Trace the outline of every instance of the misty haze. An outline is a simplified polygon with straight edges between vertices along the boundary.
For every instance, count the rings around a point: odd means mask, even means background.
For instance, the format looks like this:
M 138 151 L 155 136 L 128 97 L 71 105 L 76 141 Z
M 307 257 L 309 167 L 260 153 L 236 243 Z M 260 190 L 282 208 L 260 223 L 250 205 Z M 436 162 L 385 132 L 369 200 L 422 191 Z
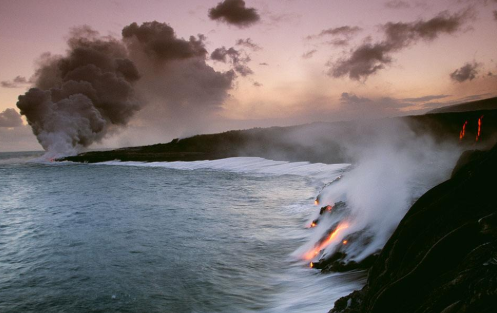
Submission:
M 497 0 L 404 0 L 342 1 L 265 0 L 105 1 L 5 1 L 0 2 L 0 68 L 0 312 L 33 312 L 267 312 L 378 313 L 395 312 L 492 313 L 497 306 L 497 200 L 495 193 L 497 170 Z

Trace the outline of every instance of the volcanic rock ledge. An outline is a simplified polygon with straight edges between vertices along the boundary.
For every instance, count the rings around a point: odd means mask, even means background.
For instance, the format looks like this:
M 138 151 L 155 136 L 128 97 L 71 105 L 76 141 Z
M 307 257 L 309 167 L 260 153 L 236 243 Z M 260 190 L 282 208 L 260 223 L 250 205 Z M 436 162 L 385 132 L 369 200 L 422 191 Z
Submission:
M 475 151 L 463 153 L 450 179 L 427 192 L 413 205 L 401 222 L 370 270 L 367 283 L 364 288 L 336 301 L 331 313 L 397 312 L 402 313 L 421 312 L 461 313 L 465 312 L 484 313 L 496 312 L 497 308 L 497 145 L 487 152 Z

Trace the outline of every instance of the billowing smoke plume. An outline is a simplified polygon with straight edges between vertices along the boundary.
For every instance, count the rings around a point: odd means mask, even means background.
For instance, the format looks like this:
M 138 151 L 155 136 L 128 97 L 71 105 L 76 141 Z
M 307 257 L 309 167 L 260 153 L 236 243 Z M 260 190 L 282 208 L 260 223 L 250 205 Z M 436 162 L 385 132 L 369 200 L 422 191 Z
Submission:
M 247 65 L 251 58 L 247 55 L 243 55 L 240 51 L 233 48 L 226 49 L 225 47 L 221 47 L 214 50 L 211 55 L 211 59 L 221 62 L 225 63 L 230 60 L 234 71 L 241 75 L 241 76 L 245 76 L 253 74 L 253 72 Z
M 172 130 L 179 130 L 183 127 L 199 132 L 203 122 L 218 111 L 232 86 L 236 75 L 233 71 L 217 72 L 206 63 L 208 53 L 204 47 L 204 35 L 192 36 L 187 40 L 177 37 L 172 27 L 167 24 L 154 21 L 140 25 L 133 23 L 123 28 L 122 39 L 101 36 L 87 26 L 75 29 L 70 34 L 67 53 L 62 56 L 46 53 L 41 57 L 33 79 L 34 87 L 20 97 L 17 105 L 28 122 L 41 145 L 53 155 L 63 155 L 74 154 L 126 126 L 131 121 L 136 129 L 145 129 L 165 137 L 153 138 L 162 142 Z
M 137 92 L 146 105 L 135 118 L 134 123 L 136 127 L 129 136 L 133 141 L 136 136 L 140 136 L 143 143 L 143 134 L 141 128 L 150 139 L 151 134 L 155 137 L 151 140 L 158 141 L 163 141 L 173 134 L 177 136 L 185 136 L 204 131 L 211 120 L 221 109 L 223 103 L 228 96 L 236 76 L 233 70 L 222 72 L 217 71 L 207 64 L 208 54 L 204 44 L 204 35 L 192 36 L 187 40 L 177 37 L 173 29 L 167 24 L 153 21 L 139 25 L 135 23 L 123 28 L 123 39 L 128 49 L 130 57 L 140 70 L 141 78 L 136 85 Z
M 129 59 L 124 44 L 112 38 L 102 37 L 96 32 L 87 27 L 82 27 L 72 31 L 68 44 L 69 48 L 65 56 L 53 56 L 45 54 L 35 75 L 35 87 L 30 89 L 25 95 L 20 96 L 17 105 L 27 120 L 38 140 L 45 150 L 55 155 L 68 154 L 74 154 L 82 148 L 102 139 L 107 133 L 127 124 L 130 119 L 139 108 L 134 96 L 133 83 L 139 79 L 138 71 L 133 62 Z

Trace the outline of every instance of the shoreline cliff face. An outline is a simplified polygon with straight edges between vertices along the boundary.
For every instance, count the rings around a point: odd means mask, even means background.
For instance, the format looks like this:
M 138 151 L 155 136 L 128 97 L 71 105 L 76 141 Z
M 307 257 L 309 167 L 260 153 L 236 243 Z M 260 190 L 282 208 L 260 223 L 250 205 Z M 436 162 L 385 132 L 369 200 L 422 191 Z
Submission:
M 497 145 L 488 151 L 466 151 L 461 157 L 450 179 L 428 191 L 409 210 L 369 271 L 368 281 L 364 288 L 338 300 L 330 313 L 397 312 L 435 312 L 452 313 L 473 312 L 477 313 L 496 312 L 497 302 Z

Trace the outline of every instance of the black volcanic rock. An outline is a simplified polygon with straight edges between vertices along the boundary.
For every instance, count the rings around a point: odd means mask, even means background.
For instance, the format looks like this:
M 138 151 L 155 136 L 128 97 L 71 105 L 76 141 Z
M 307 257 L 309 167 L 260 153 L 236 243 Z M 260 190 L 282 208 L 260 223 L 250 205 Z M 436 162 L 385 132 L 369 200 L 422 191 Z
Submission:
M 463 154 L 451 179 L 435 187 L 422 196 L 411 208 L 385 246 L 370 270 L 367 283 L 364 288 L 338 300 L 330 313 L 397 312 L 401 313 L 422 312 L 464 313 L 468 312 L 481 313 L 497 312 L 497 145 L 488 152 L 474 151 Z
M 335 163 L 354 162 L 348 157 L 345 146 L 350 144 L 359 146 L 373 140 L 375 135 L 369 131 L 360 130 L 364 123 L 371 129 L 377 128 L 389 122 L 388 118 L 373 121 L 321 123 L 284 127 L 258 128 L 246 130 L 237 130 L 214 134 L 199 135 L 179 140 L 175 139 L 168 143 L 118 149 L 107 151 L 92 151 L 64 158 L 69 161 L 90 163 L 116 160 L 153 162 L 158 161 L 184 161 L 211 160 L 232 157 L 260 157 L 273 160 L 318 162 L 331 164 Z M 438 142 L 451 142 L 469 148 L 475 144 L 475 140 L 478 118 L 484 115 L 482 134 L 477 147 L 488 147 L 497 141 L 497 110 L 431 114 L 396 118 L 389 121 L 399 121 L 408 125 L 409 130 L 419 136 L 429 136 Z M 459 131 L 467 120 L 466 135 L 462 142 L 459 142 Z

